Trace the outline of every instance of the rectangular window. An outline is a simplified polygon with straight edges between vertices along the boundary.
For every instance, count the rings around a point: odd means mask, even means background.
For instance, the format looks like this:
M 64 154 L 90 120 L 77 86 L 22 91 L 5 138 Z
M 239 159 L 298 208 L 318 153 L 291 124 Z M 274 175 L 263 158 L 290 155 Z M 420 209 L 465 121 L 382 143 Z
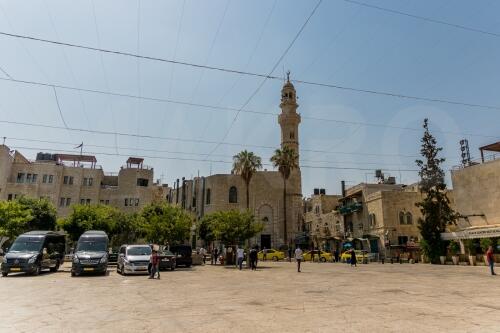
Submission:
M 49 183 L 53 183 L 53 175 L 49 175 L 48 182 Z
M 135 206 L 138 206 L 139 204 L 139 198 L 135 199 Z
M 88 178 L 88 186 L 92 186 L 93 184 L 93 178 Z
M 67 185 L 69 181 L 69 177 L 68 176 L 64 176 L 63 180 L 63 184 L 66 184 Z
M 73 176 L 70 176 L 69 179 L 69 185 L 73 185 L 73 180 L 74 180 Z
M 37 177 L 38 175 L 37 174 L 33 174 L 32 177 L 32 183 L 36 183 L 37 181 Z
M 12 194 L 8 194 L 8 199 L 6 200 L 11 201 L 13 197 L 13 195 Z
M 87 186 L 87 184 L 88 178 L 83 178 L 83 183 L 82 184 L 83 186 Z
M 71 198 L 66 198 L 66 206 L 69 206 L 71 203 Z
M 105 204 L 108 205 L 109 205 L 109 200 L 105 200 Z
M 104 200 L 100 200 L 100 204 L 104 204 Z
M 148 179 L 140 178 L 138 178 L 137 181 L 137 186 L 147 187 L 148 185 Z
M 130 199 L 126 198 L 125 199 L 124 205 L 127 206 L 128 206 L 129 200 Z
M 17 174 L 17 178 L 16 182 L 19 183 L 24 183 L 25 175 L 25 173 L 19 173 Z
M 65 205 L 65 198 L 60 198 L 59 206 L 61 207 Z
M 46 175 L 45 173 L 42 178 L 42 183 L 47 183 L 48 177 L 47 173 Z
M 32 179 L 32 174 L 28 173 L 26 176 L 26 183 L 31 183 Z
M 80 203 L 81 205 L 85 204 L 85 199 L 80 199 Z
M 91 204 L 91 199 L 86 199 L 86 204 L 89 205 Z

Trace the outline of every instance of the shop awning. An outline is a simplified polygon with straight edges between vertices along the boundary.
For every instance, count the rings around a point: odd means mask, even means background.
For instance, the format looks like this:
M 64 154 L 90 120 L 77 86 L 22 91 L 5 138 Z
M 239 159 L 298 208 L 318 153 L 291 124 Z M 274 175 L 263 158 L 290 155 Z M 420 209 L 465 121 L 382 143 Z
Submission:
M 491 225 L 489 226 L 473 227 L 458 231 L 454 232 L 441 233 L 441 239 L 446 240 L 469 239 L 481 238 L 500 237 L 500 225 Z

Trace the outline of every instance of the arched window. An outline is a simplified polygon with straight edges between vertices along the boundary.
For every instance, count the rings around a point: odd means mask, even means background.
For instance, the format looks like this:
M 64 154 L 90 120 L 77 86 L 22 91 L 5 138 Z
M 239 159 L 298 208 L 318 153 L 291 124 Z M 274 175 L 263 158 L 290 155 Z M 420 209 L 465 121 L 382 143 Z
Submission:
M 269 222 L 269 218 L 266 216 L 262 218 L 262 221 L 265 223 Z
M 412 218 L 412 214 L 409 212 L 407 213 L 406 214 L 406 224 L 410 225 L 413 224 Z
M 229 203 L 237 203 L 237 188 L 235 186 L 231 186 L 229 190 Z
M 376 217 L 374 213 L 370 213 L 372 214 L 369 214 L 369 223 L 372 228 L 376 226 Z
M 401 225 L 405 224 L 405 214 L 402 210 L 400 213 L 399 211 L 399 222 Z
M 206 205 L 212 204 L 211 203 L 211 189 L 207 189 L 206 192 Z
M 315 212 L 316 214 L 320 214 L 320 207 L 319 206 L 315 206 Z
M 295 139 L 295 136 L 293 131 L 291 131 L 290 134 L 290 139 Z

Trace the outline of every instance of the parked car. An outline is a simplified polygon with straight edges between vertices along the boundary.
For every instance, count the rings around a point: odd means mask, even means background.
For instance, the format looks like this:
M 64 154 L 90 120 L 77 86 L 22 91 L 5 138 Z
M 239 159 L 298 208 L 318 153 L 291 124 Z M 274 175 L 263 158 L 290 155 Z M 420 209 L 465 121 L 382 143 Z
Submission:
M 103 231 L 87 231 L 81 235 L 78 241 L 73 258 L 71 272 L 72 277 L 85 273 L 91 273 L 96 272 L 104 275 L 107 273 L 108 259 L 108 246 L 109 240 L 107 234 Z
M 10 272 L 24 272 L 29 274 L 38 275 L 44 269 L 50 269 L 51 272 L 56 272 L 64 262 L 65 244 L 65 235 L 52 231 L 33 231 L 20 235 L 16 239 L 2 260 L 1 273 L 5 278 Z
M 147 274 L 149 266 L 152 250 L 150 245 L 122 245 L 119 250 L 117 266 L 117 272 L 123 275 L 132 274 Z
M 284 260 L 285 256 L 285 254 L 284 252 L 273 249 L 267 249 L 266 260 L 274 260 L 272 261 Z M 259 251 L 258 254 L 258 260 L 264 260 L 264 253 L 263 251 Z
M 354 250 L 356 257 L 358 263 L 363 263 L 365 260 L 365 263 L 368 259 L 368 256 L 366 251 L 360 250 Z M 341 262 L 350 262 L 351 257 L 351 253 L 349 251 L 345 251 L 341 256 Z
M 183 266 L 187 267 L 191 267 L 192 263 L 192 247 L 188 245 L 173 245 L 175 246 L 170 246 L 169 250 L 176 256 L 176 267 Z
M 331 253 L 319 250 L 311 250 L 313 251 L 308 251 L 304 253 L 303 258 L 304 256 L 304 261 L 311 261 L 312 259 L 312 255 L 314 252 L 314 257 L 317 258 L 319 257 L 321 262 L 332 261 L 333 259 L 333 257 Z
M 159 253 L 160 257 L 160 271 L 163 270 L 169 270 L 173 271 L 175 269 L 176 265 L 176 257 L 172 252 L 168 250 L 164 250 Z
M 118 261 L 118 251 L 116 250 L 110 249 L 108 253 L 108 265 L 116 265 Z

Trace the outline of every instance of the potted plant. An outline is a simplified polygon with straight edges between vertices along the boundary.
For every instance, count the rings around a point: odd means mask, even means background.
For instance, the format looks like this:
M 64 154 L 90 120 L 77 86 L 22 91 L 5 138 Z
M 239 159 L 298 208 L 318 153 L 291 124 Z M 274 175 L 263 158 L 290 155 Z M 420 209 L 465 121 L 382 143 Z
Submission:
M 460 251 L 460 245 L 456 240 L 452 240 L 449 245 L 449 250 L 452 255 L 452 260 L 454 265 L 458 265 L 459 261 L 459 257 L 458 254 Z
M 469 256 L 469 263 L 471 266 L 475 266 L 476 264 L 476 248 L 475 243 L 473 239 L 468 239 L 464 241 L 464 244 L 468 252 Z
M 488 251 L 489 246 L 491 246 L 493 245 L 493 241 L 489 238 L 482 238 L 480 241 L 480 245 L 482 249 L 484 254 L 483 257 L 485 264 L 488 265 L 488 264 L 486 253 L 487 249 Z

